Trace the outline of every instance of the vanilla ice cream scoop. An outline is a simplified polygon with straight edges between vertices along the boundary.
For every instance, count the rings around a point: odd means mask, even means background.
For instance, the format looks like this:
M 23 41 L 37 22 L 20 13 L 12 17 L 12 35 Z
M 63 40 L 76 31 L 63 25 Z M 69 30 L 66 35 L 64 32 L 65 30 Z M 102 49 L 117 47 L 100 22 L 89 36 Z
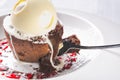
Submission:
M 56 12 L 51 2 L 49 1 L 51 0 L 19 0 L 17 4 L 15 6 L 13 11 L 11 15 L 11 22 L 14 27 L 18 30 L 24 33 L 32 35 L 41 35 L 46 33 L 52 30 L 53 28 L 54 30 L 57 23 L 57 17 Z

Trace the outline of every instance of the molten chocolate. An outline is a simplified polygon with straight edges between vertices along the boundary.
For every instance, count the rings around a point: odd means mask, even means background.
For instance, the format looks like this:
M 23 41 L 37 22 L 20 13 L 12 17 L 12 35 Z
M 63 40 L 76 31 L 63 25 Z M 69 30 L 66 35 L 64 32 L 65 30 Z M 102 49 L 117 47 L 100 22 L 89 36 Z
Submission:
M 80 45 L 80 40 L 74 35 L 70 36 L 69 37 L 62 40 L 63 44 L 63 46 L 60 50 L 58 55 L 61 55 L 65 53 L 65 51 L 66 51 L 70 48 L 75 46 L 76 45 Z M 50 62 L 50 56 L 51 54 L 50 53 L 45 56 L 39 59 L 39 63 L 40 67 L 39 71 L 42 72 L 46 73 L 50 73 L 54 71 L 55 71 L 55 67 L 54 69 Z M 79 49 L 72 49 L 67 52 L 79 52 Z M 53 59 L 55 65 L 59 64 L 60 62 L 56 59 L 55 58 L 55 57 Z M 54 57 L 55 56 L 57 56 L 57 53 L 54 53 Z M 59 36 L 55 36 L 57 37 Z M 58 46 L 57 44 L 56 46 Z M 56 52 L 55 50 L 54 52 Z M 52 34 L 51 33 L 51 35 L 52 35 Z M 54 37 L 54 34 L 53 35 Z M 56 38 L 56 39 L 57 39 L 58 38 Z M 54 41 L 53 42 L 54 44 Z M 54 45 L 55 47 L 55 44 Z M 55 48 L 54 47 L 54 49 L 55 49 Z

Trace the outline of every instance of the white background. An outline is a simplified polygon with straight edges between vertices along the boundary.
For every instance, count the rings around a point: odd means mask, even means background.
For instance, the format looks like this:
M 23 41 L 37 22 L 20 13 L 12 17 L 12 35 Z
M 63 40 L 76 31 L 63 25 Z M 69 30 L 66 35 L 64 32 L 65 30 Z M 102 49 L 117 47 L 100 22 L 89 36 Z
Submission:
M 59 8 L 72 9 L 79 10 L 81 11 L 90 13 L 99 15 L 100 16 L 104 17 L 111 20 L 116 23 L 120 24 L 120 0 L 52 0 L 52 1 L 55 6 L 55 7 Z M 15 1 L 18 1 L 16 0 L 0 0 L 0 9 L 6 9 L 11 8 Z
M 66 8 L 74 9 L 87 12 L 96 14 L 107 18 L 110 19 L 115 22 L 120 23 L 120 0 L 53 0 L 53 4 L 54 2 L 55 6 L 59 7 Z

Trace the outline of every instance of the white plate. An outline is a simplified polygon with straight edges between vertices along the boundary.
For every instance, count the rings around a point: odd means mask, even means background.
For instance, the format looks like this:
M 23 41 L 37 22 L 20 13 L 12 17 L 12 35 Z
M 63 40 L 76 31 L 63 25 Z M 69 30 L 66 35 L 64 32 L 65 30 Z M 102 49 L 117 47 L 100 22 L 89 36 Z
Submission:
M 77 16 L 74 14 L 67 13 L 63 12 L 59 12 L 58 10 L 58 17 L 62 22 L 64 26 L 64 36 L 62 37 L 66 37 L 69 36 L 73 34 L 76 34 L 79 38 L 81 40 L 81 44 L 84 45 L 99 45 L 103 44 L 103 38 L 100 31 L 99 30 L 96 26 L 86 19 L 82 17 Z M 81 50 L 80 52 L 81 56 L 80 54 L 81 59 L 83 59 L 82 63 L 76 65 L 71 69 L 68 71 L 66 71 L 60 74 L 61 75 L 66 75 L 64 74 L 69 73 L 79 68 L 80 68 L 86 63 L 92 60 L 97 56 L 99 55 L 100 51 L 98 50 Z M 0 17 L 0 26 L 1 24 L 0 28 L 1 32 L 0 30 L 0 34 L 3 34 L 0 37 L 1 38 L 5 37 L 4 36 L 4 33 L 2 28 L 1 30 L 2 26 L 2 21 L 3 17 Z M 29 67 L 23 64 L 21 65 L 24 65 L 24 68 L 19 67 L 17 70 L 21 70 L 22 68 L 22 70 L 27 72 L 31 72 L 31 70 L 26 68 Z M 13 57 L 11 57 L 10 56 L 9 61 L 11 61 L 11 65 L 9 62 L 8 66 L 14 68 L 13 64 L 16 65 L 16 63 L 13 61 L 12 60 Z M 6 61 L 7 63 L 7 60 Z M 18 65 L 18 62 L 17 64 Z

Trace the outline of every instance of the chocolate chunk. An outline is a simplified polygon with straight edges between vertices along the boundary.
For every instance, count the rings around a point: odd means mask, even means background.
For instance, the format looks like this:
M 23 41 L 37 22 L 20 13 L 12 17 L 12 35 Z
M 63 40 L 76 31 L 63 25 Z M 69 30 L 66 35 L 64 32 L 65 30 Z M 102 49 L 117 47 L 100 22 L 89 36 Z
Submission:
M 40 59 L 39 62 L 40 67 L 39 71 L 45 73 L 49 73 L 54 70 L 55 70 L 52 66 L 50 62 L 50 53 Z
M 48 36 L 53 46 L 53 52 L 54 50 L 53 54 L 53 58 L 57 56 L 58 52 L 58 50 L 60 42 L 62 42 L 63 29 L 62 25 L 59 24 L 59 21 L 55 29 L 49 32 L 49 36 Z
M 53 66 L 52 66 L 50 61 L 51 53 L 48 53 L 48 54 L 40 59 L 39 58 L 39 63 L 40 67 L 39 71 L 45 73 L 50 73 L 56 70 L 55 69 Z M 53 62 L 55 65 L 60 64 L 59 60 L 55 59 L 57 60 L 52 60 L 55 62 Z
M 62 40 L 63 44 L 63 46 L 59 51 L 58 57 L 59 56 L 65 53 L 66 51 L 69 53 L 75 52 L 79 52 L 79 49 L 74 48 L 69 50 L 68 49 L 78 45 L 80 45 L 80 40 L 75 36 L 77 35 L 73 35 L 69 36 L 69 37 Z M 67 50 L 68 50 L 69 51 L 67 51 Z

